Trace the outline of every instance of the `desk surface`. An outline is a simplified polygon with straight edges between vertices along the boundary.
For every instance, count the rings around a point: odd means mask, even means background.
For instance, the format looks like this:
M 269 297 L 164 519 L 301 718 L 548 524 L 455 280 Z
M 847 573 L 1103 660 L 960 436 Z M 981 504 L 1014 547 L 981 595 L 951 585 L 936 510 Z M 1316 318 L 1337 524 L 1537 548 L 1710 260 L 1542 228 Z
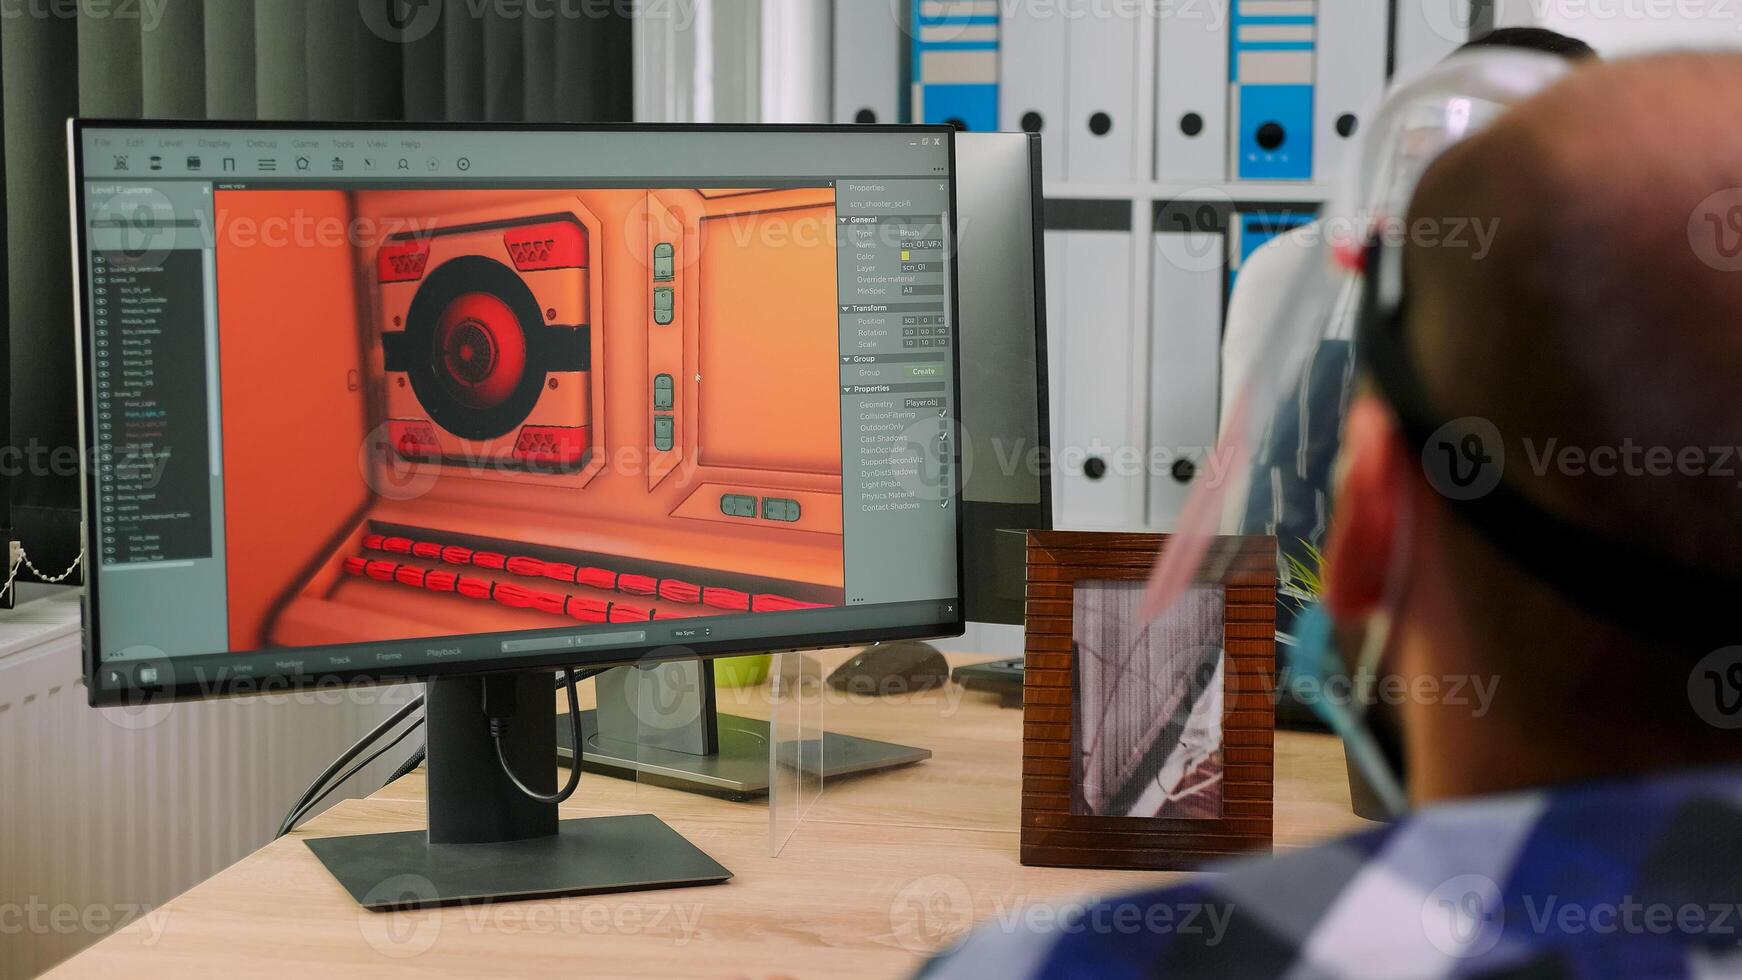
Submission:
M 826 697 L 821 716 L 830 730 L 930 747 L 935 757 L 910 769 L 829 782 L 774 857 L 767 802 L 735 803 L 588 773 L 563 817 L 653 812 L 736 874 L 723 886 L 383 914 L 360 911 L 301 842 L 306 837 L 421 829 L 424 819 L 422 772 L 412 774 L 368 798 L 339 804 L 289 837 L 276 841 L 62 965 L 52 976 L 253 975 L 294 971 L 332 977 L 415 971 L 419 976 L 562 975 L 725 977 L 894 977 L 910 973 L 928 952 L 953 940 L 973 922 L 1003 915 L 1028 902 L 1118 893 L 1177 879 L 1178 875 L 1021 867 L 1017 861 L 1021 712 L 951 685 L 943 691 L 897 699 Z M 1284 733 L 1276 737 L 1276 847 L 1293 849 L 1368 825 L 1351 814 L 1341 746 L 1331 737 Z M 722 710 L 767 717 L 767 695 L 755 689 L 720 693 Z

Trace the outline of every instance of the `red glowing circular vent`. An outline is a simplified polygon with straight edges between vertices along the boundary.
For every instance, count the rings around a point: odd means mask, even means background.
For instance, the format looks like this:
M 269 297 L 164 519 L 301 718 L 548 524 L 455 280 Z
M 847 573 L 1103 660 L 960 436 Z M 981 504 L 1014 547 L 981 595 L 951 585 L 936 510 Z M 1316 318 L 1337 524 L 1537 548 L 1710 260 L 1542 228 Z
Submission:
M 544 392 L 547 373 L 528 328 L 543 328 L 543 308 L 519 274 L 504 264 L 482 256 L 463 256 L 447 261 L 429 273 L 418 288 L 405 319 L 406 373 L 418 400 L 434 424 L 465 440 L 494 440 L 508 435 L 523 426 Z
M 481 292 L 469 292 L 453 300 L 438 319 L 434 341 L 444 381 L 457 399 L 469 407 L 479 409 L 494 408 L 506 402 L 520 384 L 526 367 L 527 352 L 524 332 L 510 307 L 497 296 Z

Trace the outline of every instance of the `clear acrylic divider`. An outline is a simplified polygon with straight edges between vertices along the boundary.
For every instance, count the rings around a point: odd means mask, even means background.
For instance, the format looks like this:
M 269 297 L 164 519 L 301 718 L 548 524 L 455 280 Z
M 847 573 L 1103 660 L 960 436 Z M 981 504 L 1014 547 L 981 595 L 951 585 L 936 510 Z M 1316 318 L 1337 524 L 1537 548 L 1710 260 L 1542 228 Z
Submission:
M 769 856 L 778 857 L 822 794 L 824 765 L 824 675 L 819 660 L 800 653 L 775 654 L 766 691 L 769 721 L 768 762 Z

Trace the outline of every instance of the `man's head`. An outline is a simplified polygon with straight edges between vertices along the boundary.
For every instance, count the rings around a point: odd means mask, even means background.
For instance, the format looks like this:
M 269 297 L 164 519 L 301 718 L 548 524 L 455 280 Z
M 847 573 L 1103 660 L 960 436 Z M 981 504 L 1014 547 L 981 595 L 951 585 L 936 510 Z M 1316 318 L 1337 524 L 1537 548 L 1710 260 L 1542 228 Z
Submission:
M 1588 67 L 1511 112 L 1434 163 L 1415 192 L 1410 227 L 1429 222 L 1443 233 L 1431 239 L 1413 235 L 1404 262 L 1408 297 L 1403 319 L 1410 360 L 1439 419 L 1485 418 L 1503 437 L 1505 483 L 1571 524 L 1682 565 L 1732 574 L 1742 567 L 1742 462 L 1731 458 L 1722 476 L 1719 447 L 1742 443 L 1742 274 L 1723 255 L 1742 255 L 1742 134 L 1715 123 L 1741 105 L 1742 56 L 1680 55 Z M 1737 751 L 1701 722 L 1687 699 L 1687 673 L 1704 654 L 1565 598 L 1475 531 L 1424 474 L 1421 448 L 1402 438 L 1393 410 L 1369 389 L 1351 406 L 1328 574 L 1327 603 L 1338 618 L 1354 622 L 1385 606 L 1399 570 L 1390 561 L 1400 541 L 1409 560 L 1396 626 L 1396 671 L 1407 674 L 1488 676 L 1501 683 L 1494 715 L 1473 728 L 1446 704 L 1409 704 L 1404 711 L 1414 792 L 1426 796 L 1684 764 Z M 1639 581 L 1636 598 L 1670 617 L 1715 614 L 1660 601 L 1652 581 Z M 1494 230 L 1488 251 L 1453 245 L 1451 231 L 1477 221 Z M 1444 743 L 1473 733 L 1505 736 L 1494 752 Z M 1637 571 L 1621 562 L 1603 572 L 1624 580 Z
M 1461 46 L 1460 51 L 1477 50 L 1487 48 L 1507 48 L 1537 51 L 1558 56 L 1576 62 L 1599 59 L 1597 53 L 1587 42 L 1547 29 L 1532 27 L 1512 27 L 1493 30 Z

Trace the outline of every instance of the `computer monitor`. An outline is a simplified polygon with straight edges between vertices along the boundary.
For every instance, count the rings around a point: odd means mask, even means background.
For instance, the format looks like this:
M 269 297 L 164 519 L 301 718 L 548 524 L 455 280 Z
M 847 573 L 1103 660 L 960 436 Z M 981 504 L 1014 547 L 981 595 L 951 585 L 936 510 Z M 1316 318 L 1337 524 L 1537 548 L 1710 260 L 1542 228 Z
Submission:
M 554 810 L 449 820 L 435 804 L 464 768 L 443 760 L 481 752 L 467 797 L 514 796 L 496 777 L 476 715 L 494 674 L 546 672 L 522 773 L 551 774 L 548 670 L 961 634 L 963 624 L 959 455 L 947 423 L 958 413 L 955 142 L 948 127 L 442 127 L 73 121 L 70 133 L 78 281 L 87 546 L 86 671 L 91 703 L 211 697 L 319 685 L 430 679 L 431 841 L 556 836 Z
M 1047 380 L 1041 141 L 1038 134 L 965 133 L 957 135 L 957 168 L 962 177 L 959 199 L 962 380 L 961 424 L 964 446 L 962 497 L 966 618 L 974 623 L 1023 625 L 1025 608 L 1026 531 L 1052 529 Z

